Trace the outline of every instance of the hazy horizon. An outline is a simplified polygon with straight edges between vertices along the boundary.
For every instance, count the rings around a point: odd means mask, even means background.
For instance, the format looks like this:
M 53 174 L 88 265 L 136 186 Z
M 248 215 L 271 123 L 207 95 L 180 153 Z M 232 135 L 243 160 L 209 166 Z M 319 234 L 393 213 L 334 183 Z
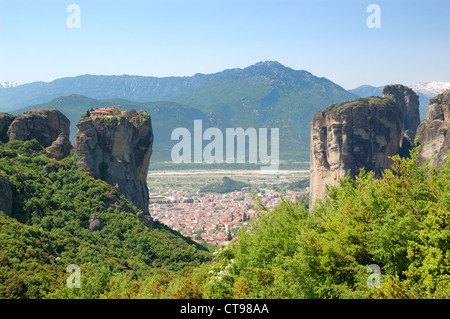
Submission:
M 168 78 L 185 77 L 190 77 L 194 76 L 198 74 L 205 74 L 205 75 L 217 73 L 228 70 L 233 69 L 243 69 L 250 66 L 249 64 L 248 66 L 240 68 L 229 68 L 221 70 L 215 71 L 217 72 L 205 73 L 197 72 L 192 74 L 182 75 L 152 76 L 154 75 L 129 74 L 89 74 L 91 73 L 73 75 L 65 76 L 45 81 L 41 80 L 34 81 L 22 83 L 12 80 L 0 81 L 0 83 L 9 82 L 9 81 L 14 82 L 18 85 L 28 84 L 38 82 L 50 83 L 57 80 L 65 78 L 72 78 L 82 76 L 89 76 L 87 75 L 96 76 L 127 76 L 134 77 L 132 76 L 143 77 Z M 362 86 L 379 87 L 392 84 L 403 84 L 408 86 L 412 86 L 414 84 L 424 84 L 434 82 L 441 82 L 450 83 L 450 79 L 449 81 L 430 81 L 418 83 L 414 83 L 408 84 L 393 82 L 388 82 L 378 85 L 373 85 L 365 83 L 362 83 L 354 87 L 344 87 L 339 83 L 333 82 L 342 87 L 346 90 L 350 90 L 355 89 Z M 263 61 L 258 61 L 251 65 L 253 65 L 260 62 L 265 62 Z M 310 71 L 306 70 L 300 70 L 294 69 L 297 71 Z M 289 66 L 282 64 L 286 67 L 290 67 Z M 316 77 L 318 75 L 312 74 Z

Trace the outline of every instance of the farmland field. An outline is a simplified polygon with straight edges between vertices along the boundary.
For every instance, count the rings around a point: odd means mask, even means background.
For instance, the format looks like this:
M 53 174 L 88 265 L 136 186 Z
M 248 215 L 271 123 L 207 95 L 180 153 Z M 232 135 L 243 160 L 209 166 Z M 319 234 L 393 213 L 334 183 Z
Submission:
M 282 185 L 286 185 L 301 180 L 309 179 L 309 170 L 279 170 L 275 173 L 270 173 L 259 170 L 221 170 L 217 170 L 167 170 L 149 171 L 147 182 L 150 193 L 166 188 L 173 188 L 182 191 L 186 191 L 192 194 L 196 192 L 202 187 L 220 180 L 224 177 L 228 177 L 235 180 L 244 182 L 253 186 L 260 188 L 271 188 L 277 185 L 282 189 Z

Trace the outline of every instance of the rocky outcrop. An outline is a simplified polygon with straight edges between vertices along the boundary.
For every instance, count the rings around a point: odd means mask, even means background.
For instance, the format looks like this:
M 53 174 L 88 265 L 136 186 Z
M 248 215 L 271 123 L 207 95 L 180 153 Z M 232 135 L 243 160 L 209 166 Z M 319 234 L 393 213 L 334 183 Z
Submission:
M 91 232 L 103 228 L 104 224 L 100 216 L 99 216 L 95 214 L 92 216 L 91 216 L 89 225 L 89 229 Z
M 353 179 L 362 167 L 367 171 L 374 171 L 376 176 L 380 177 L 383 171 L 390 167 L 391 161 L 389 157 L 398 154 L 402 149 L 407 154 L 412 144 L 406 146 L 404 140 L 413 140 L 418 116 L 418 99 L 412 90 L 400 85 L 386 86 L 383 97 L 371 97 L 333 105 L 321 112 L 316 113 L 311 123 L 311 164 L 310 187 L 310 207 L 316 199 L 325 197 L 326 184 L 337 185 L 339 178 L 344 178 L 348 173 Z
M 46 149 L 48 156 L 53 158 L 57 160 L 60 160 L 68 156 L 73 148 L 68 136 L 67 137 L 64 133 L 60 133 L 57 139 Z
M 403 128 L 404 131 L 411 131 L 413 136 L 414 136 L 418 127 L 420 123 L 419 104 L 419 96 L 410 88 L 402 85 L 396 84 L 398 85 L 388 85 L 383 88 L 383 97 L 384 97 L 393 101 L 399 106 L 402 112 Z
M 13 195 L 9 182 L 9 177 L 5 175 L 0 175 L 0 211 L 3 211 L 7 216 L 11 216 L 12 215 L 13 203 Z
M 0 113 L 0 142 L 7 142 L 10 140 L 20 140 L 24 141 L 28 140 L 35 139 L 47 148 L 47 154 L 51 157 L 60 160 L 69 155 L 73 147 L 69 139 L 70 129 L 70 121 L 64 114 L 57 110 L 44 108 L 32 109 L 23 114 L 16 117 L 6 113 Z
M 153 135 L 150 116 L 144 111 L 140 111 L 132 115 L 126 112 L 122 112 L 113 116 L 106 116 L 94 115 L 81 119 L 77 125 L 78 131 L 75 141 L 75 152 L 77 156 L 77 166 L 84 169 L 95 177 L 100 178 L 115 187 L 138 207 L 148 214 L 148 208 L 149 194 L 147 186 L 147 176 L 150 158 L 152 153 Z
M 383 88 L 383 97 L 384 97 L 393 101 L 400 107 L 402 113 L 403 127 L 402 139 L 400 141 L 400 147 L 399 154 L 403 157 L 409 156 L 409 150 L 413 148 L 416 131 L 420 123 L 419 97 L 411 88 L 398 84 L 396 85 L 388 85 Z
M 36 108 L 28 111 L 22 115 L 17 116 L 11 124 L 8 130 L 9 140 L 20 140 L 24 141 L 28 140 L 35 139 L 45 147 L 51 146 L 53 142 L 57 140 L 61 133 L 62 134 L 69 138 L 70 130 L 70 121 L 64 114 L 57 110 L 44 108 Z
M 10 126 L 14 119 L 14 116 L 6 113 L 0 112 L 0 142 L 4 142 L 5 143 L 9 141 L 9 137 L 7 134 L 9 126 Z
M 138 219 L 145 225 L 150 228 L 153 228 L 154 226 L 154 222 L 150 215 L 145 213 L 142 211 L 143 212 L 138 212 L 137 215 Z
M 417 142 L 420 146 L 418 157 L 418 164 L 422 165 L 428 160 L 430 159 L 430 165 L 439 169 L 440 166 L 445 163 L 448 156 L 447 151 L 450 151 L 450 90 L 448 90 L 443 93 L 431 99 L 427 110 L 426 117 L 419 126 L 417 133 Z

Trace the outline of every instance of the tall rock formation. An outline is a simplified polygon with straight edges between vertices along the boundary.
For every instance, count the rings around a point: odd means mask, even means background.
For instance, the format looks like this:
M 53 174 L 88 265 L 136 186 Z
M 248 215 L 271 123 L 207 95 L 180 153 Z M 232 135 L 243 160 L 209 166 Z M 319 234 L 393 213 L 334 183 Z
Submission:
M 8 130 L 9 140 L 23 140 L 21 141 L 36 139 L 45 147 L 49 147 L 59 136 L 62 132 L 67 137 L 69 137 L 70 131 L 70 121 L 65 115 L 58 110 L 45 108 L 36 108 L 28 111 L 22 115 L 17 116 L 11 124 Z
M 411 131 L 414 136 L 418 127 L 420 123 L 419 104 L 419 97 L 411 88 L 398 84 L 394 85 L 388 85 L 383 88 L 383 97 L 384 97 L 393 101 L 399 106 L 402 112 L 403 126 L 403 131 Z
M 118 111 L 114 115 L 94 115 L 81 119 L 77 125 L 78 131 L 75 141 L 75 152 L 77 156 L 77 166 L 84 169 L 94 176 L 103 180 L 115 187 L 138 207 L 143 210 L 145 214 L 149 214 L 148 206 L 149 196 L 147 185 L 147 176 L 150 158 L 152 153 L 153 135 L 150 116 L 144 111 L 140 111 L 134 114 L 124 111 Z
M 414 141 L 417 129 L 420 123 L 419 97 L 411 88 L 399 84 L 395 85 L 388 85 L 383 88 L 383 97 L 384 97 L 393 101 L 399 106 L 402 112 L 403 128 L 402 138 L 400 142 L 400 147 L 399 154 L 404 157 L 409 156 L 409 151 L 414 145 Z
M 337 185 L 339 178 L 343 178 L 348 174 L 353 178 L 359 173 L 360 167 L 368 171 L 374 171 L 376 176 L 380 177 L 383 171 L 391 165 L 389 157 L 398 154 L 402 149 L 407 155 L 411 145 L 405 145 L 404 140 L 411 141 L 417 128 L 419 116 L 418 109 L 418 98 L 412 90 L 400 85 L 393 85 L 384 87 L 385 96 L 381 97 L 370 97 L 333 105 L 325 110 L 315 114 L 311 123 L 311 164 L 310 187 L 310 206 L 312 206 L 317 198 L 324 198 L 326 189 L 325 185 Z
M 418 164 L 422 165 L 424 163 L 429 159 L 431 159 L 430 165 L 431 165 L 439 169 L 440 166 L 445 163 L 448 156 L 446 152 L 450 150 L 450 89 L 442 93 L 431 99 L 427 110 L 426 117 L 417 130 L 418 141 L 417 141 L 420 146 L 418 160 Z

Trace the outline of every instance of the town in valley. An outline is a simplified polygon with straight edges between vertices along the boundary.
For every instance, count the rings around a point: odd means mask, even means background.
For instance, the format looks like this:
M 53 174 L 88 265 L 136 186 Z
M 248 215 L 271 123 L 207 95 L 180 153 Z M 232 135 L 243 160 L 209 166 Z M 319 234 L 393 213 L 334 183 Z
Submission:
M 308 171 L 281 170 L 274 174 L 265 174 L 255 170 L 182 170 L 178 171 L 149 171 L 148 182 L 150 193 L 149 211 L 153 219 L 175 230 L 201 244 L 206 243 L 223 247 L 227 242 L 236 240 L 243 225 L 251 230 L 251 220 L 261 212 L 258 208 L 259 203 L 269 209 L 276 208 L 283 199 L 294 201 L 308 195 L 310 188 L 306 186 L 302 189 L 285 189 L 286 185 L 292 185 L 295 181 L 308 179 Z M 205 191 L 203 188 L 212 182 L 229 177 L 234 180 L 245 182 L 247 186 L 229 192 L 219 193 Z

